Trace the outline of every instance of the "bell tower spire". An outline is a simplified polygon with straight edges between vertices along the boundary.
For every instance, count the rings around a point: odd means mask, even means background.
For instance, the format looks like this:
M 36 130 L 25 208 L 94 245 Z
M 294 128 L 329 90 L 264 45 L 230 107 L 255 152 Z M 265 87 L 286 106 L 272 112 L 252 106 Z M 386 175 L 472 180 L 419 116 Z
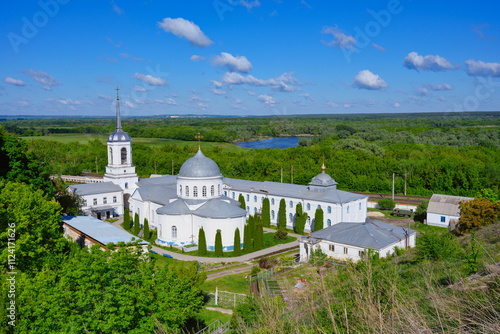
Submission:
M 120 103 L 119 94 L 119 89 L 118 87 L 115 89 L 117 93 L 116 100 L 116 129 L 117 131 L 121 131 L 122 128 L 121 123 L 120 106 L 119 101 Z

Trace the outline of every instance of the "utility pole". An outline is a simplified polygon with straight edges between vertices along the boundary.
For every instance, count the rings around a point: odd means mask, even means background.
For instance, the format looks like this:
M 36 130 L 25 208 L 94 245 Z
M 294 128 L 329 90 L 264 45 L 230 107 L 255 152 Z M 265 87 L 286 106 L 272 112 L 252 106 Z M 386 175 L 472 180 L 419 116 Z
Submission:
M 283 168 L 281 168 L 281 172 L 280 183 L 283 183 Z
M 96 174 L 98 174 L 98 158 L 96 155 L 96 161 L 95 159 L 96 167 Z
M 407 178 L 407 174 L 405 171 L 404 178 L 404 194 L 406 197 L 407 190 L 406 192 Z
M 174 175 L 174 160 L 172 160 L 172 170 L 171 175 Z
M 394 196 L 395 180 L 395 173 L 392 173 L 392 199 L 394 202 Z
M 157 163 L 158 162 L 154 161 L 154 166 L 155 174 L 157 174 Z
M 293 184 L 293 167 L 294 167 L 292 164 L 291 169 L 291 184 Z

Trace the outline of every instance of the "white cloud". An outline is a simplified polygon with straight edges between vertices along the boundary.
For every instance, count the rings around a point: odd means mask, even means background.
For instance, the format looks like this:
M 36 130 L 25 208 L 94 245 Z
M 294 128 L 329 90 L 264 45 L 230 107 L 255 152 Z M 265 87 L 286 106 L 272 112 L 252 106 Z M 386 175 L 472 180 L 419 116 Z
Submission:
M 347 103 L 346 102 L 343 106 L 345 107 L 343 108 L 350 108 L 353 106 L 351 104 Z
M 20 99 L 17 101 L 17 105 L 21 107 L 25 107 L 30 105 L 28 101 L 24 99 Z
M 371 43 L 371 46 L 380 51 L 385 52 L 386 50 L 385 48 L 381 46 L 374 43 Z
M 149 85 L 154 86 L 164 86 L 168 85 L 168 82 L 164 79 L 159 77 L 155 77 L 151 75 L 146 75 L 138 73 L 135 73 L 133 77 Z
M 399 108 L 400 107 L 400 103 L 396 103 L 398 102 L 392 104 L 394 105 L 391 105 L 395 108 Z
M 205 109 L 208 108 L 208 105 L 205 103 L 200 102 L 196 104 L 196 108 L 197 107 L 201 109 Z
M 450 84 L 446 83 L 442 84 L 431 84 L 425 85 L 428 89 L 436 91 L 452 90 L 453 88 Z
M 144 92 L 149 91 L 148 89 L 142 86 L 139 86 L 137 85 L 133 87 L 132 90 L 135 91 Z
M 10 77 L 6 77 L 5 79 L 4 77 L 4 82 L 7 83 L 17 86 L 25 86 L 25 82 L 19 79 L 17 79 Z
M 223 87 L 223 83 L 219 82 L 220 81 L 211 80 L 211 82 L 216 88 L 220 88 Z
M 254 7 L 260 7 L 261 5 L 260 1 L 259 0 L 249 1 L 241 0 L 240 3 L 241 5 L 249 10 Z
M 465 62 L 467 66 L 467 73 L 472 76 L 485 76 L 483 77 L 489 76 L 496 77 L 500 76 L 500 63 L 488 63 L 481 61 L 476 61 L 471 59 L 466 61 Z
M 415 93 L 420 96 L 428 96 L 430 94 L 428 90 L 425 88 L 420 88 L 416 89 Z
M 362 70 L 354 77 L 354 81 L 353 86 L 361 89 L 376 90 L 382 89 L 387 87 L 387 83 L 378 75 L 375 74 L 368 70 Z
M 196 62 L 200 61 L 205 59 L 205 57 L 198 55 L 192 55 L 190 58 L 191 61 Z
M 257 78 L 251 75 L 244 76 L 238 73 L 234 72 L 226 72 L 223 76 L 221 82 L 225 85 L 237 85 L 246 84 L 259 87 L 262 86 L 271 86 L 273 89 L 285 92 L 288 92 L 300 90 L 301 89 L 293 85 L 300 85 L 300 83 L 297 79 L 293 77 L 293 72 L 287 72 L 278 77 L 265 80 Z
M 234 98 L 234 100 L 233 101 L 238 104 L 240 104 L 244 102 L 243 100 L 238 98 Z
M 198 25 L 195 24 L 191 21 L 186 20 L 182 18 L 165 18 L 162 22 L 158 22 L 158 26 L 162 28 L 164 31 L 172 33 L 178 37 L 186 39 L 196 46 L 203 47 L 207 47 L 213 43 L 201 30 Z
M 314 100 L 311 96 L 311 95 L 307 93 L 302 93 L 304 94 L 300 94 L 298 95 L 302 97 L 306 100 L 311 101 L 309 102 L 314 102 Z
M 64 99 L 58 98 L 60 99 L 47 98 L 46 101 L 59 103 L 65 105 L 71 106 L 82 105 L 84 102 L 76 100 L 68 99 Z
M 100 94 L 99 93 L 98 98 L 106 101 L 111 101 L 114 99 L 111 97 L 106 95 Z
M 210 99 L 205 99 L 200 97 L 196 95 L 192 95 L 194 96 L 191 96 L 190 101 L 193 102 L 210 102 Z
M 270 107 L 273 107 L 279 102 L 271 96 L 267 95 L 259 95 L 258 97 L 258 101 L 259 101 Z
M 132 102 L 128 101 L 124 101 L 123 104 L 125 107 L 130 108 L 134 108 L 135 106 Z
M 218 95 L 226 95 L 226 92 L 222 90 L 214 88 L 214 89 L 211 90 L 213 94 Z
M 438 71 L 455 69 L 458 67 L 452 64 L 445 58 L 438 55 L 430 55 L 422 56 L 415 52 L 411 52 L 405 57 L 403 61 L 403 65 L 409 69 L 413 69 L 417 71 L 420 69 L 430 71 Z
M 118 55 L 125 59 L 129 59 L 133 61 L 140 62 L 138 61 L 143 61 L 143 59 L 141 58 L 135 57 L 127 53 L 121 53 Z
M 213 65 L 218 66 L 226 67 L 229 71 L 233 72 L 237 72 L 246 73 L 250 72 L 252 68 L 252 65 L 245 56 L 237 56 L 235 57 L 229 53 L 221 52 L 221 54 L 215 57 L 212 62 Z
M 336 108 L 340 106 L 336 103 L 332 102 L 328 102 L 327 105 L 328 106 L 332 108 Z
M 174 99 L 170 98 L 166 98 L 164 101 L 165 104 L 170 105 L 176 105 L 178 104 Z
M 31 69 L 27 71 L 23 71 L 23 73 L 30 77 L 34 80 L 40 83 L 45 86 L 52 87 L 60 84 L 60 82 L 59 82 L 50 75 L 49 74 L 42 71 L 36 71 Z
M 352 50 L 354 49 L 357 42 L 354 37 L 346 34 L 336 27 L 331 27 L 325 26 L 321 33 L 324 34 L 330 34 L 334 37 L 333 41 L 329 42 L 321 41 L 326 45 L 330 47 L 335 47 Z

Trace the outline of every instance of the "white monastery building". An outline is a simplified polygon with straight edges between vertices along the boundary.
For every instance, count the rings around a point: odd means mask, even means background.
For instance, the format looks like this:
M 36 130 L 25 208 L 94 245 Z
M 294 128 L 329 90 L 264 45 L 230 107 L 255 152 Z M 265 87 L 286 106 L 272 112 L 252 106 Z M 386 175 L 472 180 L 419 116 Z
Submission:
M 280 202 L 283 198 L 286 203 L 287 227 L 294 228 L 296 207 L 299 202 L 309 217 L 304 230 L 313 231 L 315 211 L 320 207 L 324 213 L 324 227 L 329 228 L 343 222 L 364 223 L 366 219 L 367 207 L 367 196 L 337 190 L 337 182 L 325 172 L 326 168 L 322 165 L 322 170 L 307 186 L 265 181 L 263 182 L 224 178 L 217 164 L 202 153 L 201 149 L 192 157 L 185 161 L 177 175 L 154 176 L 138 180 L 132 161 L 132 139 L 121 127 L 119 100 L 117 95 L 116 108 L 116 131 L 111 134 L 107 140 L 108 162 L 103 182 L 73 185 L 68 187 L 70 191 L 80 196 L 84 202 L 82 209 L 86 214 L 101 218 L 124 214 L 124 208 L 129 208 L 132 218 L 137 213 L 141 225 L 146 218 L 150 226 L 158 231 L 157 244 L 180 246 L 198 242 L 198 235 L 200 228 L 204 229 L 208 250 L 214 250 L 216 231 L 221 230 L 223 250 L 232 252 L 235 232 L 238 228 L 242 241 L 247 215 L 261 214 L 264 199 L 269 198 L 271 222 L 276 226 Z M 246 209 L 241 209 L 237 200 L 241 194 L 245 198 Z

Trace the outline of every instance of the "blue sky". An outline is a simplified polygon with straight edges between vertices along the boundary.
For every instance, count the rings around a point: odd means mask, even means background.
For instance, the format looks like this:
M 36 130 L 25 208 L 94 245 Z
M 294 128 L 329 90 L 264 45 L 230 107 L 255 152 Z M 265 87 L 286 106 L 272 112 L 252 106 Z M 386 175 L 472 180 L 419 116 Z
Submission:
M 124 116 L 168 115 L 173 114 L 258 115 L 328 114 L 402 112 L 498 111 L 500 103 L 500 3 L 492 1 L 396 1 L 241 0 L 174 1 L 43 0 L 2 2 L 0 9 L 0 115 L 44 115 L 113 116 L 115 88 L 120 87 L 121 107 Z

